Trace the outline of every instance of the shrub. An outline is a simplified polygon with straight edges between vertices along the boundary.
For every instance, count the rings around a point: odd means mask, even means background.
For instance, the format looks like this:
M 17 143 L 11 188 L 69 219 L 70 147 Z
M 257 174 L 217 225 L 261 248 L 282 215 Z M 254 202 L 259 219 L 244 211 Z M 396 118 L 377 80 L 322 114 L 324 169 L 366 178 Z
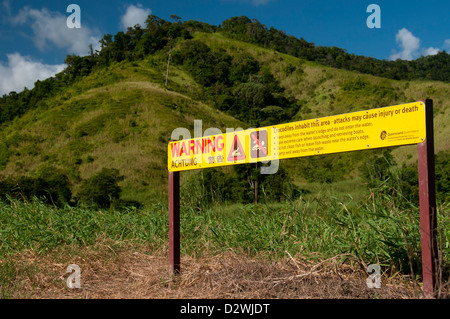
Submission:
M 220 168 L 212 168 L 203 170 L 196 174 L 191 176 L 182 186 L 181 195 L 183 197 L 183 201 L 187 206 L 196 210 L 201 210 L 213 204 L 224 203 L 228 201 L 237 202 L 241 201 L 242 190 L 241 185 L 233 174 L 225 174 Z
M 183 65 L 192 75 L 198 83 L 204 86 L 209 87 L 216 83 L 228 83 L 228 76 L 230 65 L 232 58 L 224 50 L 217 50 L 213 51 L 203 42 L 196 40 L 187 40 L 181 44 L 180 50 L 174 52 L 173 59 L 174 64 Z
M 277 202 L 290 201 L 294 200 L 304 192 L 298 188 L 294 183 L 293 185 L 292 179 L 284 168 L 280 166 L 276 174 L 261 175 L 262 179 L 261 186 L 261 190 L 262 196 L 260 198 L 264 200 L 264 202 Z
M 71 200 L 72 194 L 69 178 L 64 174 L 58 173 L 48 172 L 45 176 L 41 177 L 45 182 L 47 196 L 45 194 L 44 197 L 48 197 L 50 198 L 46 201 L 53 204 L 55 204 L 58 206 L 62 206 L 67 203 Z
M 435 156 L 436 174 L 436 190 L 438 198 L 439 198 L 446 202 L 450 202 L 450 152 L 440 152 Z
M 7 145 L 4 143 L 0 143 L 0 167 L 1 167 L 7 164 L 10 156 L 11 154 L 10 150 L 9 150 Z
M 37 177 L 22 176 L 16 179 L 10 177 L 0 182 L 0 199 L 6 199 L 7 196 L 17 199 L 31 200 L 34 196 L 42 200 L 46 203 L 56 205 L 61 207 L 62 206 L 70 201 L 72 196 L 69 179 L 66 175 L 59 173 L 53 169 L 50 168 L 40 172 Z
M 336 154 L 330 154 L 301 158 L 298 162 L 300 165 L 298 169 L 301 175 L 310 183 L 333 183 L 345 179 L 349 172 L 353 171 L 353 164 L 354 160 L 351 153 L 338 153 Z
M 237 165 L 233 166 L 230 172 L 224 173 L 223 169 L 215 168 L 203 170 L 196 174 L 191 176 L 187 181 L 183 183 L 181 194 L 183 203 L 187 206 L 195 210 L 200 211 L 211 206 L 212 204 L 233 203 L 260 203 L 281 202 L 293 199 L 300 195 L 301 191 L 292 183 L 291 178 L 283 167 L 280 166 L 277 173 L 264 175 L 260 174 L 260 168 L 262 164 L 249 164 Z
M 360 168 L 363 176 L 368 183 L 369 188 L 373 188 L 379 186 L 379 182 L 383 183 L 387 181 L 391 176 L 390 170 L 392 166 L 397 165 L 389 149 L 385 149 L 380 157 L 375 155 L 365 162 Z
M 116 169 L 111 169 L 103 168 L 99 173 L 87 179 L 82 181 L 77 197 L 78 201 L 89 206 L 100 208 L 109 208 L 113 202 L 119 200 L 121 191 L 121 187 L 117 183 L 123 179 L 123 177 L 119 175 L 119 171 Z
M 229 79 L 231 83 L 244 83 L 248 81 L 251 74 L 255 74 L 259 72 L 260 67 L 258 61 L 254 59 L 251 55 L 247 54 L 238 54 L 234 59 L 229 72 Z
M 407 202 L 419 205 L 419 190 L 418 167 L 417 163 L 407 165 L 397 166 L 389 150 L 384 150 L 382 156 L 376 156 L 370 159 L 361 169 L 362 173 L 368 184 L 369 189 L 384 189 L 384 193 L 394 194 L 398 201 L 398 205 L 403 205 Z M 441 202 L 448 202 L 450 199 L 450 153 L 441 152 L 435 155 L 436 194 L 437 200 Z

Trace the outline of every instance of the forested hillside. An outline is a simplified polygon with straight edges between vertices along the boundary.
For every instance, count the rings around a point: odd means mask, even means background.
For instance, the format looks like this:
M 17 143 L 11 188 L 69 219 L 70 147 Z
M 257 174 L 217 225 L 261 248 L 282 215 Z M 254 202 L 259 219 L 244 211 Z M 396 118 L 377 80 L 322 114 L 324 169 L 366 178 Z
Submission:
M 399 80 L 424 79 L 450 82 L 450 55 L 444 51 L 432 56 L 422 57 L 412 61 L 401 60 L 391 61 L 383 60 L 347 53 L 345 49 L 334 47 L 324 47 L 307 41 L 302 38 L 298 39 L 272 27 L 268 28 L 255 19 L 252 20 L 245 16 L 229 18 L 223 22 L 221 30 L 228 36 L 235 39 L 260 45 L 264 47 L 329 66 Z
M 180 39 L 191 39 L 194 32 L 220 33 L 230 38 L 251 43 L 283 53 L 333 67 L 399 80 L 409 80 L 418 79 L 450 82 L 450 55 L 444 51 L 432 56 L 423 57 L 412 61 L 401 60 L 393 61 L 381 60 L 347 53 L 343 48 L 318 46 L 302 38 L 298 39 L 272 27 L 268 28 L 258 21 L 244 16 L 231 18 L 224 21 L 221 26 L 215 26 L 205 23 L 191 20 L 182 22 L 180 17 L 172 15 L 173 23 L 152 15 L 147 20 L 145 28 L 139 26 L 128 28 L 127 32 L 119 32 L 115 35 L 107 34 L 101 39 L 101 52 L 94 52 L 91 46 L 91 54 L 85 57 L 67 56 L 65 63 L 69 66 L 60 74 L 45 81 L 37 81 L 33 90 L 26 90 L 18 94 L 13 92 L 0 98 L 0 123 L 10 120 L 16 115 L 21 115 L 29 108 L 36 106 L 39 101 L 46 97 L 51 96 L 76 80 L 91 73 L 95 69 L 106 67 L 114 62 L 129 61 L 136 61 L 165 48 L 173 44 Z
M 4 95 L 0 100 L 0 168 L 2 196 L 44 196 L 49 202 L 97 204 L 101 206 L 129 204 L 136 205 L 146 204 L 166 193 L 166 146 L 174 128 L 183 127 L 193 130 L 194 119 L 203 120 L 203 129 L 217 127 L 224 131 L 226 127 L 256 127 L 403 103 L 429 98 L 435 101 L 436 144 L 438 171 L 438 192 L 441 200 L 448 197 L 449 181 L 449 99 L 450 93 L 449 56 L 446 52 L 413 61 L 384 61 L 348 54 L 342 49 L 317 46 L 245 17 L 226 19 L 220 27 L 196 21 L 183 21 L 175 15 L 170 22 L 152 15 L 148 17 L 146 27 L 136 26 L 113 36 L 108 34 L 101 39 L 101 49 L 84 57 L 72 55 L 66 57 L 67 68 L 55 77 L 37 82 L 32 90 Z M 413 146 L 394 149 L 347 153 L 284 161 L 277 176 L 261 176 L 254 167 L 244 165 L 229 169 L 187 174 L 186 185 L 198 185 L 200 192 L 189 197 L 197 205 L 211 201 L 252 202 L 258 186 L 261 200 L 282 200 L 315 191 L 312 185 L 339 184 L 343 192 L 357 184 L 373 185 L 373 178 L 382 183 L 393 180 L 393 167 L 402 181 L 402 189 L 411 200 L 417 201 L 416 186 L 417 170 L 414 166 L 416 151 Z M 164 84 L 169 55 L 171 59 L 167 89 Z

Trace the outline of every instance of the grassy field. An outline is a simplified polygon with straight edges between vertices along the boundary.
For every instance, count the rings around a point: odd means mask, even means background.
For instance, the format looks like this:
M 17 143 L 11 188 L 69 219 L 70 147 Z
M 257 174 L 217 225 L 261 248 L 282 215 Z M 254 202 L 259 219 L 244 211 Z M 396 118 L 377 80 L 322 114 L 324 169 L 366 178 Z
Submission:
M 350 197 L 340 199 L 326 194 L 312 195 L 285 203 L 254 205 L 216 205 L 199 212 L 183 205 L 181 213 L 181 256 L 199 259 L 208 256 L 219 256 L 228 252 L 247 258 L 258 258 L 263 263 L 281 261 L 288 256 L 314 263 L 332 259 L 340 265 L 347 265 L 364 272 L 368 264 L 379 264 L 382 268 L 384 279 L 407 276 L 414 282 L 420 282 L 421 272 L 421 253 L 418 208 L 411 204 L 398 207 L 394 197 L 373 193 L 363 201 L 357 201 Z M 0 284 L 2 297 L 22 296 L 17 278 L 46 271 L 45 266 L 32 263 L 25 267 L 18 265 L 15 256 L 31 253 L 37 256 L 49 256 L 53 263 L 68 263 L 85 251 L 92 250 L 99 242 L 114 250 L 127 245 L 138 251 L 140 247 L 151 253 L 167 251 L 168 221 L 166 204 L 155 204 L 142 209 L 129 209 L 124 211 L 96 210 L 69 207 L 61 208 L 46 206 L 38 201 L 26 202 L 12 200 L 0 206 L 0 221 L 2 228 L 0 235 Z M 450 247 L 450 217 L 448 204 L 440 204 L 438 211 L 438 220 L 440 244 L 440 255 L 439 266 L 442 282 L 448 282 Z

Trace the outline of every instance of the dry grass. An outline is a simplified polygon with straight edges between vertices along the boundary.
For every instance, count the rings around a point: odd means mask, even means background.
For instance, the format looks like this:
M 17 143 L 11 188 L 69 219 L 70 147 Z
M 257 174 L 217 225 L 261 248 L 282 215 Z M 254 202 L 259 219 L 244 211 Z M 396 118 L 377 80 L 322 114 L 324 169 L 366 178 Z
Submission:
M 340 263 L 340 256 L 314 263 L 305 260 L 300 256 L 291 256 L 287 253 L 285 259 L 269 262 L 267 258 L 249 258 L 230 251 L 224 254 L 199 257 L 182 256 L 182 273 L 178 276 L 170 276 L 166 251 L 149 251 L 144 248 L 134 248 L 130 245 L 119 247 L 105 243 L 81 250 L 76 249 L 68 253 L 63 251 L 42 256 L 29 252 L 15 256 L 16 273 L 12 298 L 49 299 L 222 299 L 356 299 L 400 299 L 421 298 L 421 288 L 413 282 L 404 278 L 385 278 L 382 274 L 382 289 L 369 289 L 366 285 L 367 274 L 357 266 Z M 66 271 L 68 264 L 78 264 L 81 270 L 81 289 L 67 289 L 66 282 L 69 275 Z M 32 271 L 23 271 L 23 269 L 35 269 Z

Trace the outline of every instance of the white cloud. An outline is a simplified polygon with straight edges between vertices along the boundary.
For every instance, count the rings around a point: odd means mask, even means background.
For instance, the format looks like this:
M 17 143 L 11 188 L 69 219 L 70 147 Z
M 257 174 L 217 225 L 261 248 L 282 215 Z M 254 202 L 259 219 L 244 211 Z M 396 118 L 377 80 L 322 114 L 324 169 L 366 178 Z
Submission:
M 142 5 L 138 3 L 135 7 L 135 5 L 129 5 L 127 8 L 126 12 L 121 18 L 121 24 L 124 29 L 128 28 L 129 27 L 134 27 L 138 23 L 141 27 L 145 27 L 145 22 L 147 18 L 151 13 L 151 10 L 147 8 L 143 8 L 143 6 Z
M 420 39 L 414 36 L 410 31 L 405 28 L 399 30 L 396 36 L 396 41 L 400 46 L 402 50 L 401 52 L 391 55 L 391 60 L 401 59 L 406 60 L 411 60 L 418 56 L 417 55 L 420 45 Z
M 402 51 L 393 53 L 390 57 L 391 60 L 401 59 L 404 60 L 411 60 L 424 56 L 434 55 L 440 52 L 440 49 L 432 47 L 426 48 L 421 48 L 421 43 L 420 39 L 414 36 L 410 31 L 405 28 L 401 28 L 396 35 L 396 42 L 400 47 Z M 450 40 L 449 45 L 450 47 Z
M 6 65 L 0 62 L 0 95 L 6 94 L 12 91 L 20 92 L 26 87 L 30 89 L 34 87 L 34 83 L 38 80 L 44 80 L 64 70 L 66 66 L 65 64 L 57 65 L 48 65 L 37 61 L 33 61 L 31 58 L 22 56 L 20 53 L 7 54 L 8 61 Z
M 435 55 L 439 53 L 440 51 L 440 49 L 432 47 L 428 47 L 430 48 L 424 49 L 422 51 L 422 55 L 424 56 Z
M 58 12 L 52 12 L 45 8 L 39 10 L 28 7 L 24 7 L 20 11 L 17 16 L 11 18 L 11 21 L 15 24 L 23 25 L 27 24 L 31 27 L 33 34 L 32 40 L 38 49 L 43 51 L 49 48 L 52 43 L 55 47 L 66 49 L 69 54 L 75 54 L 83 56 L 87 55 L 89 51 L 88 47 L 91 43 L 94 49 L 100 49 L 99 39 L 94 31 L 82 23 L 82 27 L 78 29 L 76 28 L 71 29 L 67 27 L 67 16 Z
M 449 53 L 450 51 L 450 39 L 446 39 L 444 42 L 444 44 L 443 49 L 448 51 Z

